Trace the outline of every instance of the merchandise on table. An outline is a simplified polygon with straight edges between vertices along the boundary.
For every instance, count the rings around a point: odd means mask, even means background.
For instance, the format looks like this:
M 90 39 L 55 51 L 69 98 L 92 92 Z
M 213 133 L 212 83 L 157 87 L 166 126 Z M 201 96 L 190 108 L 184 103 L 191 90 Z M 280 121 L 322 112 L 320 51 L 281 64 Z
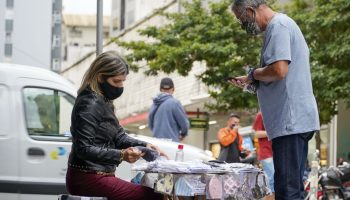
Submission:
M 177 196 L 186 196 L 205 195 L 207 199 L 240 199 L 251 200 L 260 199 L 271 193 L 270 189 L 268 188 L 266 175 L 259 169 L 249 164 L 235 163 L 217 163 L 197 161 L 179 162 L 168 160 L 157 160 L 153 162 L 145 163 L 134 166 L 133 170 L 145 171 L 146 172 L 141 181 L 142 185 L 155 189 L 155 191 L 169 195 L 174 194 Z
M 223 189 L 222 180 L 223 182 L 222 176 L 216 175 L 218 174 L 214 174 L 212 175 L 208 175 L 206 178 L 206 195 L 207 199 L 222 199 L 223 195 Z
M 242 172 L 259 172 L 259 169 L 250 164 L 236 163 L 224 163 L 222 164 L 209 162 L 199 161 L 193 161 L 179 162 L 172 160 L 154 160 L 156 161 L 143 163 L 133 166 L 132 170 L 139 171 L 153 172 L 172 173 L 222 173 L 233 172 L 237 173 Z
M 172 174 L 166 173 L 160 173 L 158 177 L 158 179 L 155 184 L 155 191 L 162 193 L 164 193 L 170 195 L 172 194 L 174 186 L 174 179 Z
M 144 175 L 141 181 L 141 185 L 154 189 L 155 187 L 155 183 L 157 182 L 159 174 L 157 173 L 148 173 Z
M 206 185 L 205 183 L 205 179 L 203 175 L 185 175 L 187 176 L 179 175 L 175 175 L 175 195 L 178 196 L 190 196 L 201 195 L 205 195 L 205 189 Z

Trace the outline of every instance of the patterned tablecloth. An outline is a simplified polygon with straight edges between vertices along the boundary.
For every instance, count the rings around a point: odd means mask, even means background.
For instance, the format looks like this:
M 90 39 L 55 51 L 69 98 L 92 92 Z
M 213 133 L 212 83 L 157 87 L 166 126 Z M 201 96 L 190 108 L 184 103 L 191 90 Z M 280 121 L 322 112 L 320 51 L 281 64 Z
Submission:
M 235 170 L 231 170 L 225 166 L 227 170 L 208 170 L 208 168 L 204 167 L 206 172 L 198 172 L 198 162 L 195 167 L 197 172 L 198 173 L 190 172 L 186 168 L 186 173 L 181 173 L 174 169 L 172 170 L 178 172 L 169 172 L 169 168 L 165 167 L 163 171 L 162 168 L 153 168 L 156 171 L 152 171 L 152 168 L 136 168 L 143 175 L 140 180 L 140 184 L 152 188 L 157 192 L 175 196 L 195 196 L 199 195 L 206 196 L 206 199 L 239 199 L 250 200 L 261 199 L 270 193 L 268 186 L 266 175 L 259 169 L 252 166 L 247 167 L 246 165 L 239 166 L 235 165 Z M 181 166 L 187 165 L 184 162 Z

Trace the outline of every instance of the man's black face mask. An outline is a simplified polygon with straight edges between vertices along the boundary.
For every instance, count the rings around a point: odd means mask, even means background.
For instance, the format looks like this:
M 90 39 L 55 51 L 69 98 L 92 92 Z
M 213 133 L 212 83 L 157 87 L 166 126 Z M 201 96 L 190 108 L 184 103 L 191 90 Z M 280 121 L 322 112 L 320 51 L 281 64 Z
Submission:
M 253 12 L 253 16 L 252 18 L 248 17 L 248 14 L 246 13 L 243 15 L 246 16 L 246 20 L 242 21 L 239 20 L 241 25 L 241 28 L 246 31 L 248 35 L 250 35 L 254 36 L 259 34 L 263 32 L 261 30 L 260 28 L 256 22 L 256 13 L 254 9 Z M 247 12 L 246 10 L 245 12 Z

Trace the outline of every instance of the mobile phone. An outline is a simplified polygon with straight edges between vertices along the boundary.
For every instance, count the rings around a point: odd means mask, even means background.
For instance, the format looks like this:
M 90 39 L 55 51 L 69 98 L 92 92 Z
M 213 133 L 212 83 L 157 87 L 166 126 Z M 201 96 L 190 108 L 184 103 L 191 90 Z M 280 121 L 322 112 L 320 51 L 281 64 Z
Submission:
M 230 81 L 233 80 L 237 81 L 238 79 L 234 77 L 228 77 L 227 76 L 226 81 Z

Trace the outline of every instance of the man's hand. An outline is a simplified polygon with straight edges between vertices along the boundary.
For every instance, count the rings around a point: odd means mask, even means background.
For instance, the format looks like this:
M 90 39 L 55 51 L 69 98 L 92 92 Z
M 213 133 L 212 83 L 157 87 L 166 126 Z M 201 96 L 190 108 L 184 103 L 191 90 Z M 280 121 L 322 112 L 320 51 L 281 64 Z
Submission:
M 179 140 L 182 142 L 184 140 L 185 136 L 183 135 L 179 135 Z
M 255 133 L 255 137 L 258 138 L 266 138 L 267 136 L 267 132 L 262 130 L 257 130 L 259 131 L 254 131 Z
M 249 150 L 245 149 L 243 149 L 240 153 L 240 157 L 244 158 L 248 157 L 251 153 Z
M 123 156 L 123 160 L 129 162 L 129 163 L 133 163 L 137 161 L 138 159 L 144 155 L 143 153 L 136 148 L 132 147 L 130 147 L 126 149 L 125 148 Z
M 156 151 L 159 152 L 160 156 L 164 156 L 165 157 L 168 159 L 169 159 L 168 155 L 167 155 L 162 151 L 155 145 L 148 143 L 147 143 L 146 147 Z
M 251 80 L 248 79 L 247 76 L 238 76 L 240 77 L 236 77 L 233 79 L 228 80 L 229 82 L 237 87 L 242 88 L 246 85 L 251 83 Z
M 228 131 L 234 130 L 233 131 L 238 133 L 238 129 L 242 126 L 238 125 L 236 125 L 232 128 L 228 128 L 227 127 Z
M 238 131 L 238 127 L 235 127 L 232 129 L 233 130 L 229 132 L 232 133 L 232 134 L 235 138 L 238 133 L 239 135 Z

